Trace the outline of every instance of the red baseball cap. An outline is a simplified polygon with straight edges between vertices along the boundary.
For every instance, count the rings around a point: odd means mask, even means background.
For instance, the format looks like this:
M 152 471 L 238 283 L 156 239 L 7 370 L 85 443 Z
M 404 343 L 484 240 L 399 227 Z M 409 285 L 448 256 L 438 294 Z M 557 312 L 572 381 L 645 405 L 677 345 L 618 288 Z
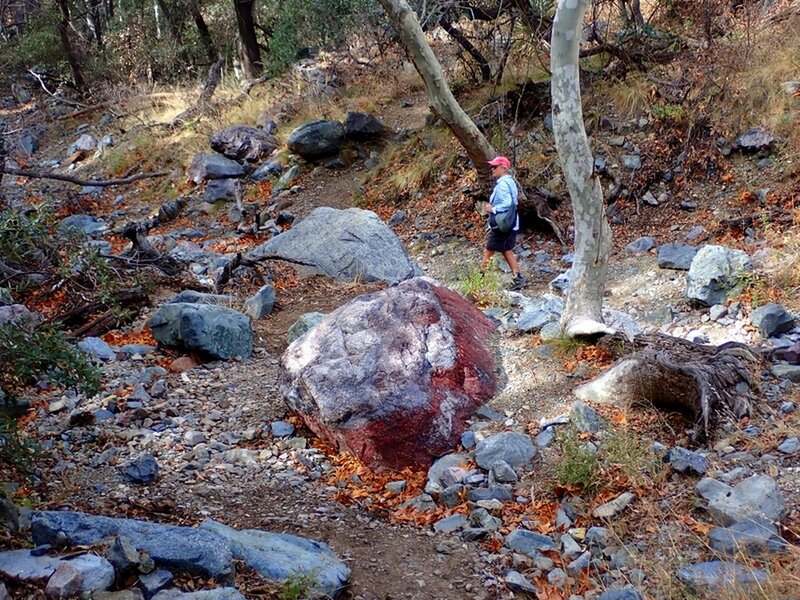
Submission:
M 504 156 L 498 156 L 487 163 L 492 166 L 502 166 L 506 168 L 511 168 L 511 164 L 508 158 Z

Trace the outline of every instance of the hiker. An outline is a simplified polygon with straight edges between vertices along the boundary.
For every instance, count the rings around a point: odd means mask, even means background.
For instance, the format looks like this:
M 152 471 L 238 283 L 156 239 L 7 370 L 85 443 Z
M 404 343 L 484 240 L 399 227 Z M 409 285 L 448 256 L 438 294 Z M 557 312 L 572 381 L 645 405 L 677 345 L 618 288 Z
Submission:
M 484 271 L 495 252 L 500 252 L 512 271 L 513 277 L 512 290 L 522 289 L 526 283 L 513 252 L 519 227 L 519 220 L 517 209 L 518 187 L 513 177 L 509 172 L 511 164 L 506 156 L 499 156 L 488 162 L 492 169 L 492 176 L 497 180 L 489 200 L 484 206 L 489 216 L 488 226 L 489 230 L 480 271 Z M 501 216 L 506 219 L 507 224 L 503 226 Z

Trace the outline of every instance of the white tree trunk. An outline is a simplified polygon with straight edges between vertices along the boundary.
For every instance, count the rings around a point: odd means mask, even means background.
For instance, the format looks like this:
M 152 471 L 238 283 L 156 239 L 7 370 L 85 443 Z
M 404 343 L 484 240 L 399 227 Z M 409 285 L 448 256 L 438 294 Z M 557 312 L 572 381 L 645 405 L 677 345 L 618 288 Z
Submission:
M 602 191 L 599 180 L 593 174 L 593 160 L 583 122 L 579 75 L 579 61 L 578 56 L 583 20 L 588 0 L 559 0 L 552 33 L 551 52 L 553 126 L 558 153 L 573 206 L 575 235 L 574 254 L 566 306 L 562 318 L 562 325 L 569 336 L 588 335 L 613 331 L 603 324 L 602 307 L 611 241 L 611 232 L 604 214 Z
M 416 15 L 405 0 L 379 0 L 400 34 L 402 42 L 414 65 L 424 82 L 431 108 L 446 124 L 465 149 L 468 155 L 479 170 L 487 174 L 489 170 L 485 163 L 496 156 L 495 150 L 470 118 L 459 105 L 451 92 L 439 63 L 425 37 Z

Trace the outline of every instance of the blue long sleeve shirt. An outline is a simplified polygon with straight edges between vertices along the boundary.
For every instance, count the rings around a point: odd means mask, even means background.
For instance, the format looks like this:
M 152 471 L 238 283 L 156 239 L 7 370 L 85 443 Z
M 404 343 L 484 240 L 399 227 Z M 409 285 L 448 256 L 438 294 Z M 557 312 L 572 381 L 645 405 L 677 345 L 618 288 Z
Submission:
M 506 174 L 497 179 L 495 186 L 490 197 L 489 202 L 492 206 L 492 212 L 496 214 L 507 210 L 516 209 L 518 197 L 518 189 L 514 178 L 510 175 Z M 513 229 L 515 231 L 519 231 L 519 215 L 517 211 L 515 222 Z

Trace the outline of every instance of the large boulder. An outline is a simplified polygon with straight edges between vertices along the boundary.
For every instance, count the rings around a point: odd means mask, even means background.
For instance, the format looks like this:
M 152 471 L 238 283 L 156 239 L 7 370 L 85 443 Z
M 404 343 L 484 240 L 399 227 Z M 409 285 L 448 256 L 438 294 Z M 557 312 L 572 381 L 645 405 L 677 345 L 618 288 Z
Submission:
M 351 111 L 346 113 L 344 123 L 344 128 L 348 138 L 360 140 L 369 139 L 379 137 L 386 133 L 386 129 L 379 119 L 372 115 L 365 113 Z
M 177 347 L 199 352 L 213 359 L 248 358 L 252 351 L 253 334 L 249 318 L 241 313 L 225 307 L 206 304 L 180 303 L 170 303 L 161 307 L 150 320 L 149 324 L 154 338 L 162 345 Z
M 287 141 L 287 146 L 290 151 L 306 159 L 315 159 L 336 154 L 345 142 L 345 129 L 340 121 L 316 120 L 301 125 L 292 131 Z
M 304 265 L 338 280 L 386 281 L 393 284 L 420 274 L 420 270 L 408 256 L 399 239 L 373 212 L 355 208 L 341 210 L 328 207 L 319 207 L 289 230 L 272 238 L 247 254 L 246 259 L 256 261 L 268 258 L 278 258 Z
M 189 179 L 198 186 L 206 180 L 223 179 L 230 179 L 242 177 L 246 174 L 245 168 L 237 162 L 219 154 L 198 152 L 195 155 L 190 166 L 189 173 Z
M 228 158 L 239 161 L 246 161 L 251 163 L 258 162 L 270 155 L 278 146 L 278 141 L 263 129 L 241 125 L 236 125 L 215 133 L 211 135 L 210 142 L 211 148 Z
M 361 296 L 341 307 L 288 347 L 282 358 L 281 389 L 287 404 L 321 437 L 340 448 L 350 450 L 368 465 L 399 470 L 407 466 L 428 466 L 434 458 L 447 452 L 457 445 L 468 418 L 495 394 L 497 384 L 493 356 L 485 344 L 496 329 L 489 319 L 462 297 L 426 278 L 416 278 L 385 290 Z
M 742 283 L 743 279 L 753 267 L 748 255 L 742 251 L 714 245 L 708 245 L 701 248 L 692 260 L 687 276 L 686 297 L 691 300 L 707 306 L 724 303 L 729 293 Z

